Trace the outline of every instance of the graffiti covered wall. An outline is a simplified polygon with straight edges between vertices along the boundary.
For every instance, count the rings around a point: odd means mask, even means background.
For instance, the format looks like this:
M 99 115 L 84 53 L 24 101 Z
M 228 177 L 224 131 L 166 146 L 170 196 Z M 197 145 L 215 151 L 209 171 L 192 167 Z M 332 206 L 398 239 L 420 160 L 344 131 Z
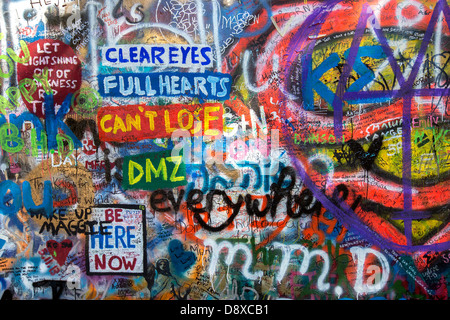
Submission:
M 449 197 L 450 135 L 448 100 L 450 95 L 450 8 L 447 0 L 297 1 L 255 0 L 71 0 L 2 0 L 0 22 L 0 151 L 0 292 L 3 299 L 26 300 L 57 299 L 80 300 L 152 299 L 157 300 L 227 300 L 448 299 L 450 251 Z

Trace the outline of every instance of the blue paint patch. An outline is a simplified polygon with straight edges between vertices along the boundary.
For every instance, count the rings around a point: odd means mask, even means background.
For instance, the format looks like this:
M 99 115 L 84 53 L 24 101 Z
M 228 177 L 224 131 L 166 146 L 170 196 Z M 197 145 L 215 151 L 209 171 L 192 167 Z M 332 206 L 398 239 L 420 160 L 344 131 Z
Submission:
M 312 70 L 312 56 L 308 55 L 302 56 L 302 64 L 305 69 L 302 76 L 302 91 L 304 102 L 304 110 L 314 110 L 314 91 L 324 99 L 328 103 L 332 105 L 334 100 L 336 96 L 320 79 L 326 72 L 338 66 L 340 62 L 340 56 L 336 53 L 332 53 L 329 57 L 324 60 L 318 67 Z
M 47 134 L 48 148 L 56 150 L 63 149 L 61 148 L 58 149 L 58 144 L 62 145 L 62 139 L 63 135 L 59 133 L 59 130 L 62 130 L 68 138 L 70 138 L 73 143 L 73 149 L 76 149 L 82 147 L 82 145 L 80 141 L 71 130 L 63 121 L 66 115 L 70 110 L 72 94 L 67 95 L 58 111 L 55 110 L 55 106 L 53 96 L 54 95 L 50 94 L 44 93 L 44 103 L 46 122 L 45 122 Z
M 228 100 L 230 95 L 232 79 L 230 75 L 221 73 L 214 73 L 212 72 L 198 73 L 163 72 L 161 73 L 127 73 L 108 75 L 98 75 L 99 87 L 99 93 L 105 97 L 155 97 L 159 96 L 170 97 L 187 96 L 201 99 Z
M 189 251 L 185 251 L 182 242 L 178 240 L 172 240 L 169 244 L 169 254 L 174 268 L 177 273 L 181 273 L 186 271 L 190 269 L 194 264 L 196 260 L 196 257 L 194 253 Z

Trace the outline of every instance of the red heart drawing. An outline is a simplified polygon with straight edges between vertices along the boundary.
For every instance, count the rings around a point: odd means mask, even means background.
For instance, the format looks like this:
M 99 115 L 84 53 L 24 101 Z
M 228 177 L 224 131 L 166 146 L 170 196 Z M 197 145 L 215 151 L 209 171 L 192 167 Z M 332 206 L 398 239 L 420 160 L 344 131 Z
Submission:
M 47 248 L 50 254 L 58 263 L 61 267 L 63 265 L 68 255 L 71 250 L 73 245 L 71 240 L 67 239 L 60 242 L 60 243 L 54 240 L 50 240 L 46 242 Z

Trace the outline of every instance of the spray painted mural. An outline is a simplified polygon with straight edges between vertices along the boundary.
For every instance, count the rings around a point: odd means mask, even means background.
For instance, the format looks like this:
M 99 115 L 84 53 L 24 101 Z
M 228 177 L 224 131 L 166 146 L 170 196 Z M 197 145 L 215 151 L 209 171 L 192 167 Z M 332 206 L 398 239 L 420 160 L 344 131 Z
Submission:
M 0 282 L 2 299 L 25 300 L 57 299 L 80 300 L 146 299 L 151 300 L 227 300 L 448 299 L 450 272 L 450 132 L 448 103 L 450 95 L 450 7 L 447 0 L 345 0 L 309 1 L 243 0 L 16 0 L 2 0 L 0 20 L 0 151 Z

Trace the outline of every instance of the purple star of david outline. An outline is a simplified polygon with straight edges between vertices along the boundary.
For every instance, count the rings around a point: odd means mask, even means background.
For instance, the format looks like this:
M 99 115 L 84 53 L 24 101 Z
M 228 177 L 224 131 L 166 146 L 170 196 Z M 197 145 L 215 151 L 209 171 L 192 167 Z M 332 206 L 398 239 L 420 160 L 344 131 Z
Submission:
M 428 89 L 413 89 L 413 85 L 418 73 L 441 11 L 450 29 L 450 9 L 445 0 L 439 0 L 435 7 L 410 74 L 407 80 L 405 80 L 399 66 L 396 62 L 391 49 L 383 32 L 376 22 L 375 16 L 367 3 L 364 4 L 358 22 L 352 42 L 347 60 L 337 86 L 336 93 L 332 105 L 334 112 L 334 134 L 337 139 L 342 138 L 343 108 L 343 101 L 356 100 L 362 103 L 368 103 L 378 98 L 403 99 L 402 148 L 402 181 L 404 200 L 403 211 L 397 212 L 394 218 L 404 220 L 405 234 L 407 245 L 401 245 L 384 238 L 364 224 L 361 220 L 349 206 L 343 203 L 338 207 L 323 193 L 318 189 L 308 175 L 300 161 L 293 156 L 292 159 L 299 175 L 303 180 L 306 186 L 313 192 L 315 197 L 349 229 L 354 230 L 374 244 L 382 248 L 411 252 L 432 250 L 437 251 L 442 251 L 450 248 L 450 241 L 428 245 L 412 245 L 412 220 L 430 217 L 427 212 L 412 210 L 411 158 L 411 102 L 414 97 L 427 96 L 449 96 L 450 88 Z M 376 91 L 345 92 L 345 85 L 356 61 L 359 46 L 369 18 L 372 18 L 372 27 L 395 75 L 398 80 L 400 89 L 396 90 Z M 311 34 L 318 34 L 322 24 L 333 9 L 342 0 L 334 0 L 318 8 L 304 21 L 303 25 L 292 38 L 288 47 L 293 48 L 298 48 L 308 44 L 305 54 L 312 54 L 317 37 L 307 37 Z M 290 65 L 296 59 L 294 49 L 287 56 L 287 61 L 286 65 Z M 293 155 L 294 147 L 291 143 L 288 147 Z M 283 97 L 279 97 L 282 102 Z

